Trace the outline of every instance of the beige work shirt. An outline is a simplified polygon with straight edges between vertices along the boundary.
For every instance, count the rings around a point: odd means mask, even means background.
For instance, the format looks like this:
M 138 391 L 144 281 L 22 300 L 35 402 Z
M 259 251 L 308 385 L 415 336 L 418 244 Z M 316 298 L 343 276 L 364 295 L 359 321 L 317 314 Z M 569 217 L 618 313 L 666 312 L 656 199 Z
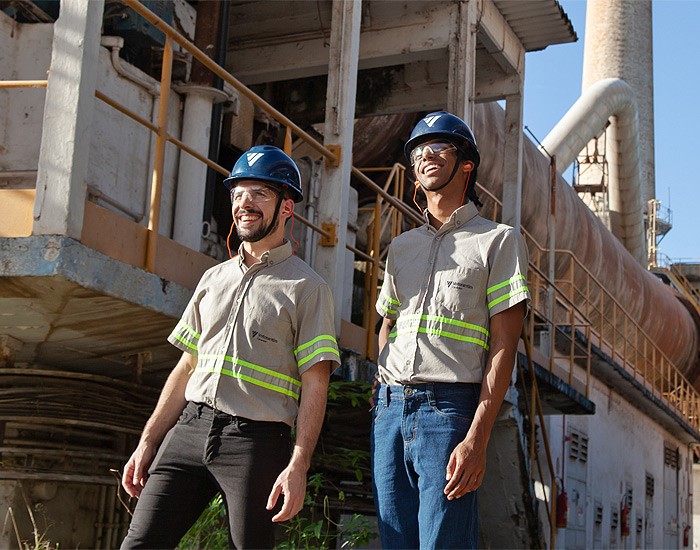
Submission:
M 302 260 L 292 255 L 291 245 L 286 242 L 281 246 L 266 252 L 259 263 L 248 268 L 244 264 L 242 251 L 235 257 L 206 271 L 202 277 L 178 324 L 168 339 L 176 347 L 197 357 L 197 367 L 186 386 L 186 400 L 203 403 L 229 414 L 262 421 L 282 421 L 292 426 L 297 414 L 301 388 L 301 375 L 319 361 L 328 360 L 340 364 L 335 334 L 332 295 L 326 282 Z
M 489 318 L 524 300 L 529 300 L 526 278 L 528 258 L 525 242 L 521 235 L 510 226 L 495 223 L 480 217 L 474 204 L 470 202 L 456 210 L 445 224 L 438 230 L 428 224 L 401 234 L 392 241 L 388 254 L 384 281 L 376 306 L 379 315 L 396 321 L 378 361 L 380 380 L 388 384 L 408 384 L 432 382 L 449 382 L 480 383 L 489 352 Z

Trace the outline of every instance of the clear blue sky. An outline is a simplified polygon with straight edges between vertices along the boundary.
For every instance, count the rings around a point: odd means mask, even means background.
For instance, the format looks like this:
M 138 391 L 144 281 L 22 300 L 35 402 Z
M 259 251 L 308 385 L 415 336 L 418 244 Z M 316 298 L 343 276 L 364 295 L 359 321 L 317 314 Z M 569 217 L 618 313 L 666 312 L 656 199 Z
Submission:
M 660 243 L 660 252 L 673 260 L 700 261 L 700 169 L 700 104 L 698 100 L 700 89 L 700 51 L 697 26 L 700 21 L 700 0 L 653 0 L 653 37 L 656 195 L 664 206 L 670 206 L 673 218 L 673 228 Z M 569 17 L 579 38 L 577 43 L 551 46 L 540 52 L 527 53 L 526 60 L 524 122 L 539 140 L 543 139 L 581 95 L 583 51 L 585 36 L 585 0 L 560 0 L 561 5 Z M 570 182 L 571 174 L 569 169 L 565 176 Z

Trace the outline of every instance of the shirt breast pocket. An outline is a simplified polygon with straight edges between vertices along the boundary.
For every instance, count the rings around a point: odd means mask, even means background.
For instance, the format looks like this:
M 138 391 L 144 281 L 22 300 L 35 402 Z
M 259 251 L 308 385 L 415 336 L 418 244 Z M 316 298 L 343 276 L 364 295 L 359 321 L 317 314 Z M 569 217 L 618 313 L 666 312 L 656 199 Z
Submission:
M 439 271 L 436 275 L 436 298 L 439 303 L 449 310 L 460 311 L 474 308 L 481 301 L 485 300 L 484 281 L 487 275 L 485 267 L 475 266 L 471 267 L 460 267 Z

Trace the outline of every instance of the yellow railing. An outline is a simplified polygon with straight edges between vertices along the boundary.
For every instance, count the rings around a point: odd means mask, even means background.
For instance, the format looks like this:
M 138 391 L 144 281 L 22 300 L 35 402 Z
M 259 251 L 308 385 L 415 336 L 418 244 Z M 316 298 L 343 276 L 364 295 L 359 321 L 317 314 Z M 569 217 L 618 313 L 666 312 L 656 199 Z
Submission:
M 529 283 L 533 297 L 530 327 L 532 338 L 537 330 L 548 328 L 551 335 L 550 371 L 559 358 L 569 364 L 568 382 L 574 382 L 573 363 L 587 358 L 584 366 L 586 395 L 590 386 L 590 344 L 594 344 L 648 388 L 656 397 L 677 408 L 696 430 L 700 428 L 700 400 L 695 389 L 631 316 L 569 250 L 555 250 L 556 262 L 569 264 L 565 277 L 552 281 L 547 278 L 548 251 L 525 232 L 531 256 Z M 172 61 L 172 41 L 178 44 L 204 66 L 228 83 L 285 127 L 285 146 L 290 153 L 292 135 L 297 136 L 316 150 L 332 165 L 338 162 L 339 147 L 324 146 L 241 83 L 180 34 L 136 0 L 124 0 L 128 5 L 166 35 L 161 76 L 161 93 L 157 125 L 148 121 L 96 90 L 96 97 L 155 133 L 156 137 L 155 159 L 152 176 L 152 191 L 149 215 L 149 236 L 145 261 L 146 268 L 153 271 L 163 175 L 165 143 L 169 142 L 222 174 L 227 174 L 228 170 L 193 150 L 166 130 Z M 386 215 L 386 208 L 392 208 L 393 216 L 405 217 L 413 223 L 420 224 L 422 220 L 416 211 L 402 202 L 403 184 L 390 193 L 353 166 L 352 175 L 378 196 L 376 204 L 379 220 Z M 371 265 L 370 293 L 376 290 L 380 266 L 381 256 L 379 245 L 371 245 L 366 252 L 347 246 L 355 255 Z M 1 88 L 45 87 L 47 81 L 5 81 L 0 84 Z M 326 238 L 330 237 L 328 232 L 301 216 L 294 215 L 300 222 Z M 366 309 L 364 328 L 373 334 L 371 307 Z M 568 340 L 568 353 L 557 355 L 554 343 Z M 549 312 L 542 298 L 553 293 L 554 310 Z M 491 195 L 493 202 L 492 218 L 497 218 L 500 201 Z M 366 355 L 371 357 L 375 354 L 369 343 L 373 336 L 368 333 Z M 584 350 L 576 340 L 576 334 L 582 334 L 588 347 Z M 381 235 L 381 226 L 373 229 Z
M 549 271 L 549 250 L 542 246 L 525 230 L 521 228 L 527 242 L 530 255 L 530 266 L 528 280 L 532 298 L 529 327 L 532 340 L 537 331 L 546 328 L 550 331 L 550 345 L 549 370 L 553 370 L 557 360 L 568 358 L 569 384 L 575 380 L 574 363 L 580 366 L 585 377 L 585 396 L 590 396 L 590 363 L 593 346 L 621 367 L 635 380 L 662 402 L 676 410 L 695 430 L 700 431 L 700 395 L 679 369 L 658 346 L 628 311 L 578 259 L 571 251 L 557 249 L 554 253 L 554 262 L 560 275 L 551 281 L 545 274 Z M 487 195 L 494 204 L 493 213 L 497 216 L 500 200 L 480 186 L 480 193 Z M 557 354 L 554 345 L 566 345 L 567 353 Z M 547 306 L 554 303 L 553 311 Z
M 338 166 L 340 151 L 340 145 L 324 146 L 292 121 L 249 89 L 164 21 L 145 7 L 137 0 L 124 0 L 126 4 L 165 34 L 165 40 L 162 63 L 158 118 L 156 124 L 140 116 L 99 90 L 94 93 L 97 98 L 154 133 L 156 137 L 148 225 L 148 234 L 143 267 L 149 271 L 154 272 L 156 258 L 157 232 L 160 215 L 162 187 L 165 159 L 165 145 L 169 142 L 222 175 L 229 175 L 227 169 L 197 152 L 167 131 L 167 126 L 173 57 L 171 44 L 176 43 L 209 70 L 229 84 L 239 93 L 282 125 L 285 129 L 284 150 L 291 155 L 293 136 L 299 138 L 318 152 L 330 166 Z M 423 222 L 414 210 L 402 202 L 404 168 L 397 164 L 390 171 L 386 186 L 382 188 L 356 167 L 352 167 L 352 176 L 378 197 L 376 203 L 383 213 L 391 207 L 393 219 L 407 218 L 415 223 Z M 375 296 L 380 264 L 379 249 L 368 246 L 368 253 L 347 244 L 348 249 L 369 266 L 365 271 L 374 281 Z M 375 358 L 373 320 L 373 307 L 364 316 L 363 326 L 367 331 L 365 356 Z M 47 80 L 0 81 L 0 89 L 47 87 Z M 332 237 L 331 233 L 295 212 L 295 219 L 330 241 Z M 395 180 L 392 193 L 387 192 L 390 182 Z M 382 169 L 366 169 L 367 173 Z

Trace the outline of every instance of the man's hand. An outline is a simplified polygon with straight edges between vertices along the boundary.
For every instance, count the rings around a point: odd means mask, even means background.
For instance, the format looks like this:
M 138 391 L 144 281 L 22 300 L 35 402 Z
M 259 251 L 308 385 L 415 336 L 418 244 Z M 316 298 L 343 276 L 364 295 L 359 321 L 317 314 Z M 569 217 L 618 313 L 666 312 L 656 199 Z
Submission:
M 444 492 L 449 500 L 460 498 L 465 494 L 476 490 L 482 484 L 486 468 L 486 446 L 480 445 L 468 435 L 466 439 L 459 443 L 452 452 L 446 470 L 447 483 Z
M 515 362 L 515 355 L 526 309 L 525 302 L 521 302 L 493 316 L 490 323 L 491 336 L 489 353 L 482 383 L 478 405 L 470 428 L 464 440 L 457 445 L 451 454 L 446 470 L 447 483 L 444 492 L 449 500 L 459 498 L 468 492 L 475 491 L 482 483 L 486 468 L 486 452 L 488 443 L 494 424 L 510 382 Z
M 331 361 L 320 361 L 305 371 L 301 376 L 302 390 L 297 421 L 297 429 L 295 445 L 289 464 L 279 475 L 268 498 L 267 509 L 272 511 L 280 495 L 284 495 L 284 503 L 281 510 L 272 518 L 273 522 L 285 521 L 295 516 L 303 506 L 306 494 L 307 474 L 311 463 L 311 459 L 324 418 L 328 389 Z
M 266 508 L 270 510 L 274 508 L 280 495 L 284 495 L 284 503 L 281 510 L 272 518 L 272 522 L 281 522 L 293 518 L 302 508 L 304 503 L 306 492 L 306 470 L 290 464 L 280 474 L 274 484 L 271 492 L 269 496 Z
M 122 485 L 127 493 L 132 497 L 139 497 L 148 477 L 147 472 L 156 454 L 158 447 L 169 430 L 174 426 L 186 405 L 185 390 L 189 378 L 196 368 L 197 362 L 197 357 L 184 352 L 166 381 L 155 409 L 147 422 L 137 447 L 125 466 L 122 478 Z
M 139 497 L 148 477 L 147 471 L 156 454 L 156 450 L 149 446 L 140 444 L 131 456 L 126 465 L 124 471 L 122 478 L 122 485 L 129 496 L 137 498 Z

